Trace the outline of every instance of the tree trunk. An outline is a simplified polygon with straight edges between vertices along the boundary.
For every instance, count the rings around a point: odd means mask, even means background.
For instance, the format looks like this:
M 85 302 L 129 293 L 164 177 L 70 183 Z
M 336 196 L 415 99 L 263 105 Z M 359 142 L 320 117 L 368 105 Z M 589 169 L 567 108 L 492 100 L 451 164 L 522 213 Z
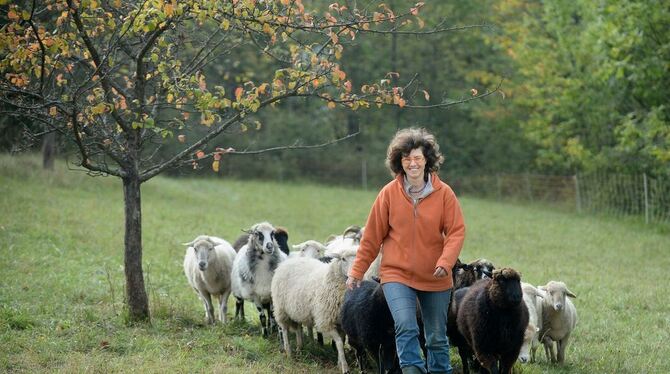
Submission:
M 129 173 L 130 175 L 123 178 L 125 217 L 125 251 L 124 258 L 126 282 L 126 294 L 130 322 L 145 321 L 150 320 L 148 299 L 144 283 L 142 265 L 142 241 L 141 218 L 141 204 L 140 181 L 137 173 Z
M 43 161 L 43 169 L 50 170 L 54 170 L 54 164 L 56 149 L 56 136 L 55 132 L 51 131 L 46 134 L 43 139 L 42 149 Z

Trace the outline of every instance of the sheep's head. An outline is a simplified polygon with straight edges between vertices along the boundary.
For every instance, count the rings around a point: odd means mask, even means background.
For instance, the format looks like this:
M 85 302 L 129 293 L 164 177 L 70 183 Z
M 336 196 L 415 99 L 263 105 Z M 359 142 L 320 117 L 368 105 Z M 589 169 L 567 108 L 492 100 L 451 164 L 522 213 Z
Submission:
M 576 298 L 576 295 L 569 290 L 564 282 L 556 281 L 549 281 L 546 285 L 537 287 L 541 290 L 546 292 L 545 300 L 548 299 L 553 309 L 557 311 L 561 311 L 566 303 L 565 297 L 569 297 Z
M 356 255 L 357 251 L 357 247 L 349 247 L 351 248 L 346 248 L 340 252 L 332 254 L 333 259 L 335 260 L 330 263 L 330 266 L 334 266 L 339 267 L 337 271 L 341 274 L 342 278 L 346 278 L 353 265 Z
M 484 279 L 491 278 L 492 274 L 495 269 L 494 265 L 491 261 L 481 258 L 483 259 L 478 259 L 470 263 L 470 264 L 474 269 L 476 275 L 476 279 Z
M 517 305 L 522 302 L 523 293 L 521 287 L 521 274 L 512 268 L 501 268 L 493 271 L 490 292 L 492 293 L 491 297 L 494 301 L 502 306 L 510 306 Z
M 322 244 L 314 240 L 310 240 L 293 246 L 293 248 L 299 251 L 299 256 L 302 257 L 316 258 L 317 259 L 322 256 L 326 249 Z
M 540 329 L 536 325 L 531 322 L 529 322 L 525 330 L 524 335 L 523 344 L 522 344 L 518 358 L 521 363 L 526 363 L 530 361 L 530 352 L 533 347 L 539 345 L 538 335 Z
M 248 248 L 250 250 L 262 252 L 268 254 L 273 254 L 278 248 L 278 244 L 275 238 L 275 228 L 269 222 L 262 222 L 254 225 L 250 230 L 246 231 L 249 235 Z
M 198 266 L 201 271 L 205 271 L 207 268 L 210 256 L 213 252 L 214 248 L 217 245 L 209 238 L 204 236 L 200 236 L 190 243 L 185 243 L 193 248 L 198 262 Z
M 474 267 L 471 265 L 462 263 L 461 261 L 457 259 L 457 262 L 452 269 L 452 277 L 455 289 L 471 286 L 477 279 Z

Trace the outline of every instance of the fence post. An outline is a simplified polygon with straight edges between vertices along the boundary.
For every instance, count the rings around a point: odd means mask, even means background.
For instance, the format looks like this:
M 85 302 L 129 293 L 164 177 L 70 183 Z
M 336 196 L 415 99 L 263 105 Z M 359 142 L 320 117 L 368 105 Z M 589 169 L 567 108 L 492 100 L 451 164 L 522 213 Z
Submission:
M 502 199 L 502 188 L 500 176 L 499 174 L 496 174 L 497 195 L 499 201 L 500 200 Z
M 576 208 L 578 213 L 581 213 L 581 198 L 579 184 L 578 176 L 576 173 L 573 177 L 575 186 L 575 192 Z
M 367 164 L 365 159 L 362 159 L 361 168 L 361 178 L 362 186 L 363 190 L 367 190 Z
M 644 196 L 645 202 L 645 223 L 649 224 L 649 210 L 648 189 L 648 184 L 646 172 L 643 175 Z
M 524 176 L 526 191 L 528 198 L 529 201 L 533 201 L 532 189 L 530 181 L 529 174 L 525 172 Z

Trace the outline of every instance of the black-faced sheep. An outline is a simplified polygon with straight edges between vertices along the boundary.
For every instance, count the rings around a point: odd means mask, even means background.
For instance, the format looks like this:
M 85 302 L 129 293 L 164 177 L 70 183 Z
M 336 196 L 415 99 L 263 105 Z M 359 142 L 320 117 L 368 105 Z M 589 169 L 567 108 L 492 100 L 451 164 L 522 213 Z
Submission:
M 280 250 L 288 256 L 289 254 L 288 237 L 288 233 L 286 229 L 281 227 L 276 227 L 274 231 L 274 237 L 278 245 Z M 236 241 L 234 242 L 233 247 L 237 253 L 249 240 L 249 233 L 245 232 L 244 234 L 240 235 Z
M 296 342 L 299 350 L 302 345 L 302 326 L 313 327 L 318 331 L 331 338 L 335 343 L 338 354 L 338 362 L 344 374 L 349 371 L 344 353 L 343 340 L 340 334 L 340 312 L 344 299 L 346 286 L 345 281 L 355 258 L 356 249 L 346 249 L 337 254 L 333 254 L 334 259 L 328 264 L 312 258 L 300 257 L 288 259 L 277 268 L 271 287 L 275 318 L 280 328 L 285 352 L 290 358 L 291 354 L 289 342 L 289 331 L 296 331 Z
M 542 304 L 543 325 L 540 331 L 547 359 L 553 362 L 564 363 L 565 359 L 565 353 L 569 338 L 577 323 L 577 314 L 575 306 L 568 297 L 576 298 L 576 295 L 568 289 L 565 283 L 557 281 L 551 281 L 544 285 L 537 288 L 545 293 Z M 554 342 L 556 342 L 557 352 L 554 351 Z
M 287 258 L 286 254 L 279 250 L 274 234 L 275 228 L 266 221 L 255 225 L 250 228 L 248 242 L 239 251 L 233 264 L 232 273 L 232 293 L 237 298 L 236 311 L 236 316 L 244 319 L 243 300 L 251 300 L 258 309 L 263 335 L 267 336 L 272 328 L 273 323 L 272 308 L 272 301 L 270 287 L 275 270 L 279 264 Z
M 484 369 L 494 373 L 511 373 L 512 367 L 518 356 L 523 341 L 525 328 L 528 324 L 528 312 L 523 301 L 519 273 L 510 267 L 493 271 L 493 278 L 479 281 L 470 287 L 458 308 L 457 325 L 469 348 Z
M 362 373 L 365 369 L 367 358 L 366 350 L 373 356 L 381 373 L 401 373 L 395 346 L 395 339 L 394 322 L 383 292 L 381 285 L 375 281 L 363 280 L 359 287 L 346 291 L 341 312 L 341 327 L 348 337 L 348 342 L 356 351 L 356 356 Z
M 236 253 L 230 244 L 224 240 L 219 238 L 206 236 L 200 236 L 189 243 L 184 243 L 187 247 L 183 265 L 185 274 L 188 282 L 203 302 L 208 323 L 214 323 L 214 314 L 211 296 L 213 295 L 219 299 L 219 320 L 226 323 L 227 306 L 228 298 L 231 292 L 231 272 Z

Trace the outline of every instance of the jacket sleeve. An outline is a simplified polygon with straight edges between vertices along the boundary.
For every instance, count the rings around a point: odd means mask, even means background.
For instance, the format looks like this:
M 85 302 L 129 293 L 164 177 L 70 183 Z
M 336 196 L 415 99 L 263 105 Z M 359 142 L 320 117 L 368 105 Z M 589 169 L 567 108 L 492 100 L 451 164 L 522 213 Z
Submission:
M 453 191 L 449 187 L 445 200 L 443 233 L 444 231 L 443 251 L 435 266 L 444 268 L 451 276 L 451 271 L 459 256 L 465 239 L 465 224 L 460 205 Z
M 386 189 L 383 189 L 378 195 L 372 207 L 368 217 L 362 239 L 355 260 L 351 269 L 348 275 L 358 279 L 362 279 L 369 266 L 376 258 L 379 253 L 384 239 L 387 235 L 389 230 L 389 203 L 387 199 Z

